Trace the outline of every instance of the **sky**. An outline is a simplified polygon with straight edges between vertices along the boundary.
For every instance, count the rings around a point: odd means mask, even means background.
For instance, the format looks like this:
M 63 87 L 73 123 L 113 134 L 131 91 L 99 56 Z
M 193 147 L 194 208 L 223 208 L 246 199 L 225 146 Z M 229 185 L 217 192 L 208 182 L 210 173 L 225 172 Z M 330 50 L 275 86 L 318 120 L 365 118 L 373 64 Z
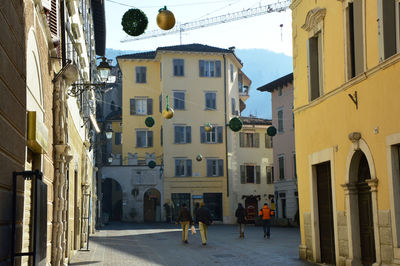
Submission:
M 158 0 L 149 1 L 127 0 L 105 0 L 106 24 L 106 47 L 121 50 L 147 51 L 154 50 L 158 47 L 164 46 L 177 45 L 181 44 L 179 34 L 175 34 L 142 40 L 138 40 L 122 43 L 121 42 L 127 35 L 122 29 L 121 22 L 121 18 L 126 11 L 131 8 L 137 8 L 142 10 L 148 18 L 149 22 L 146 31 L 159 30 L 156 21 L 156 17 L 160 8 L 166 5 L 169 10 L 174 13 L 177 23 L 185 23 L 195 21 L 206 18 L 219 16 L 277 2 L 283 0 L 265 0 L 261 1 L 247 0 L 179 0 L 160 1 Z M 288 8 L 285 12 L 271 13 L 227 23 L 212 26 L 186 32 L 182 34 L 182 44 L 196 43 L 200 43 L 223 48 L 227 48 L 233 46 L 239 49 L 250 49 L 254 48 L 265 49 L 290 56 L 292 55 L 291 20 L 291 12 Z

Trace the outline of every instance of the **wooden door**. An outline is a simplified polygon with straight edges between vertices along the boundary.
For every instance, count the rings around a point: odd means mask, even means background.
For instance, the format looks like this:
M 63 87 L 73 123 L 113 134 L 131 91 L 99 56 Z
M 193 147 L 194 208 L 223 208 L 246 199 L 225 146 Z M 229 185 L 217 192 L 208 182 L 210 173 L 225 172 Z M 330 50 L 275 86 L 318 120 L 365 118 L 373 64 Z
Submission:
M 316 166 L 317 174 L 317 188 L 318 206 L 319 222 L 320 240 L 321 262 L 329 264 L 335 264 L 335 254 L 334 233 L 332 199 L 331 177 L 330 162 L 319 164 Z
M 368 163 L 364 154 L 360 161 L 358 173 L 358 185 L 357 183 L 358 195 L 359 221 L 360 229 L 361 256 L 363 266 L 364 265 L 371 265 L 375 262 L 376 258 L 375 250 L 374 231 L 373 219 L 372 204 L 371 194 L 370 189 L 368 185 L 365 180 L 370 179 L 370 175 Z

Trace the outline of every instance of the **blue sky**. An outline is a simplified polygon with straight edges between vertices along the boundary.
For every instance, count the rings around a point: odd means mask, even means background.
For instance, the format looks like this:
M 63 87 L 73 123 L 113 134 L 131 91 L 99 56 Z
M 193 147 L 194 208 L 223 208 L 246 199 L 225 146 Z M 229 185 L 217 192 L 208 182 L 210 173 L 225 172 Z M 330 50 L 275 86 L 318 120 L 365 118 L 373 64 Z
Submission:
M 168 9 L 174 13 L 177 23 L 184 23 L 206 18 L 222 15 L 277 2 L 279 0 L 266 0 L 262 1 L 244 0 L 169 0 L 168 2 L 156 0 L 150 1 L 122 0 L 105 0 L 107 33 L 107 48 L 123 50 L 153 50 L 160 46 L 176 45 L 180 44 L 179 34 L 123 43 L 119 42 L 127 36 L 122 30 L 121 19 L 124 13 L 129 9 L 134 7 L 140 9 L 147 15 L 149 22 L 147 31 L 159 29 L 156 23 L 156 17 L 158 13 L 158 9 L 166 5 Z M 186 32 L 182 36 L 182 44 L 193 43 L 200 43 L 223 48 L 234 46 L 239 49 L 246 49 L 255 48 L 264 49 L 292 56 L 291 25 L 291 12 L 288 8 L 286 11 L 278 13 L 271 13 L 205 28 Z M 283 23 L 283 27 L 279 26 Z

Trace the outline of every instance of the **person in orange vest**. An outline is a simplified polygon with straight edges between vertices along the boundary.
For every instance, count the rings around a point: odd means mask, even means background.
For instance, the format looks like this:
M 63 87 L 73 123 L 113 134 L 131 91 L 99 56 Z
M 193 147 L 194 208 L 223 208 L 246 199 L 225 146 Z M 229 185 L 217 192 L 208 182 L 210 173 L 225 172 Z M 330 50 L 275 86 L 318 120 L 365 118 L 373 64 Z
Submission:
M 270 222 L 271 216 L 275 215 L 274 214 L 274 211 L 269 208 L 267 203 L 264 203 L 264 205 L 262 209 L 260 210 L 259 215 L 260 216 L 262 217 L 262 221 L 264 233 L 264 239 L 267 235 L 268 240 L 270 237 Z

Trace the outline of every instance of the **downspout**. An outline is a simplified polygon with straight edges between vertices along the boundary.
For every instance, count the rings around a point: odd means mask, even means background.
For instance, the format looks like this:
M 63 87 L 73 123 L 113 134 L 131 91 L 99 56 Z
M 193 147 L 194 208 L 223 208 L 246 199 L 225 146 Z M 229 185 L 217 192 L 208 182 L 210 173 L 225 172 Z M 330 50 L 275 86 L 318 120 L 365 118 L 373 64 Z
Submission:
M 225 156 L 225 162 L 227 181 L 227 197 L 229 197 L 229 177 L 228 158 L 228 146 L 227 121 L 227 90 L 226 71 L 226 59 L 225 54 L 223 54 L 224 64 L 224 110 L 225 136 L 225 151 L 226 149 Z
M 64 0 L 61 0 L 60 3 L 60 12 L 61 18 L 60 16 L 61 24 L 61 44 L 62 62 L 62 66 L 63 68 L 66 64 L 66 46 L 65 27 L 65 5 Z

